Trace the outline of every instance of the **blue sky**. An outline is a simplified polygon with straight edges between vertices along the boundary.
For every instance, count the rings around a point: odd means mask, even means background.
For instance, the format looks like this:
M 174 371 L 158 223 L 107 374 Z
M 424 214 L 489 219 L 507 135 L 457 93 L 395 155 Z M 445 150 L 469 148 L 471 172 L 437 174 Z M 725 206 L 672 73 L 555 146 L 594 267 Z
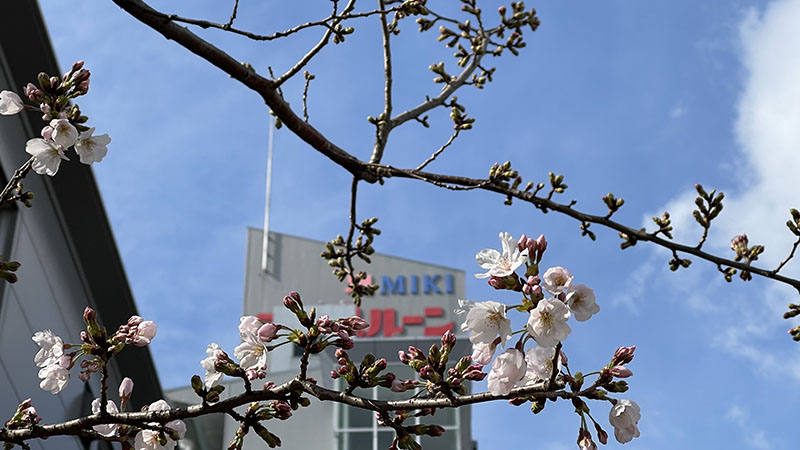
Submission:
M 482 91 L 464 90 L 458 97 L 478 122 L 429 168 L 447 173 L 484 177 L 492 163 L 510 159 L 526 180 L 545 181 L 548 170 L 564 174 L 570 187 L 562 199 L 592 212 L 603 212 L 600 196 L 610 191 L 627 201 L 617 219 L 632 225 L 650 226 L 649 217 L 670 210 L 679 240 L 696 241 L 701 232 L 691 218 L 694 182 L 726 191 L 726 209 L 712 230 L 711 247 L 724 254 L 731 236 L 743 232 L 766 246 L 765 263 L 772 267 L 784 257 L 792 238 L 783 226 L 789 207 L 798 207 L 800 127 L 800 0 L 750 1 L 737 0 L 561 2 L 546 0 L 534 4 L 543 23 L 520 56 L 495 59 L 496 79 Z M 152 349 L 164 387 L 186 386 L 211 340 L 233 349 L 242 298 L 246 226 L 262 226 L 268 114 L 259 98 L 216 69 L 137 22 L 109 2 L 40 1 L 61 66 L 82 58 L 93 73 L 90 94 L 80 104 L 94 127 L 113 136 L 108 157 L 94 169 L 140 312 L 161 326 Z M 359 212 L 363 217 L 380 216 L 377 251 L 478 272 L 473 254 L 484 247 L 497 247 L 497 232 L 546 234 L 550 243 L 544 265 L 569 267 L 578 282 L 594 287 L 602 311 L 589 322 L 576 324 L 565 346 L 573 370 L 593 370 L 604 364 L 619 345 L 638 345 L 630 391 L 623 395 L 640 403 L 642 437 L 625 446 L 632 449 L 717 448 L 790 449 L 800 382 L 800 348 L 784 332 L 792 325 L 780 318 L 786 303 L 798 300 L 790 290 L 759 280 L 726 284 L 711 266 L 697 260 L 690 270 L 671 274 L 666 253 L 641 245 L 621 253 L 617 234 L 597 229 L 598 242 L 579 237 L 578 223 L 519 204 L 509 208 L 491 193 L 453 193 L 408 180 L 389 180 L 385 186 L 361 186 Z M 375 24 L 364 21 L 344 45 L 330 47 L 308 67 L 316 76 L 309 93 L 310 122 L 340 145 L 363 159 L 370 151 L 374 131 L 364 118 L 382 109 L 380 44 Z M 283 130 L 277 132 L 271 219 L 273 229 L 324 241 L 347 230 L 348 174 Z M 473 432 L 482 449 L 518 448 L 573 449 L 579 423 L 569 404 L 549 404 L 544 413 L 533 417 L 528 408 L 498 403 L 474 407 Z M 433 34 L 420 35 L 406 22 L 396 47 L 396 109 L 412 106 L 438 90 L 426 66 L 440 60 L 454 64 Z M 264 46 L 202 29 L 201 33 L 263 73 L 268 65 L 282 72 L 319 38 L 319 30 Z M 449 137 L 447 110 L 432 113 L 430 131 L 411 124 L 397 131 L 387 151 L 386 163 L 414 167 Z M 287 2 L 241 1 L 239 25 L 266 33 L 309 19 L 308 10 Z M 160 1 L 153 5 L 167 12 L 226 21 L 232 1 Z M 471 299 L 513 301 L 471 278 L 466 289 Z M 303 77 L 283 87 L 289 102 L 299 106 Z M 594 415 L 606 424 L 608 407 L 597 403 Z M 501 2 L 480 2 L 487 12 Z M 786 272 L 798 276 L 797 264 L 789 264 Z M 325 8 L 310 15 L 324 17 Z

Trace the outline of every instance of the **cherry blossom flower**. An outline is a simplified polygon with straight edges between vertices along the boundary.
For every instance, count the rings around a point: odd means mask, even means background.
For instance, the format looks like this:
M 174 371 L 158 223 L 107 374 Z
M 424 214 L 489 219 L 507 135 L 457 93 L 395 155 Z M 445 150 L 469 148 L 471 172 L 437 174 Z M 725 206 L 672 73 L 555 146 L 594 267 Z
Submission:
M 57 172 L 60 166 L 61 160 L 70 160 L 65 156 L 63 148 L 50 141 L 39 138 L 34 138 L 27 141 L 26 146 L 26 152 L 33 156 L 34 160 L 32 164 L 32 169 L 38 174 L 42 175 L 46 174 L 53 177 Z
M 160 439 L 160 432 L 155 430 L 143 429 L 136 436 L 134 442 L 134 448 L 137 450 L 171 450 L 175 448 L 176 443 L 167 432 L 163 434 L 165 438 L 163 446 Z M 182 420 L 175 420 L 166 423 L 165 427 L 176 432 L 180 440 L 184 437 L 187 428 Z M 172 409 L 164 399 L 155 402 L 147 407 L 147 411 L 158 411 Z M 155 428 L 158 424 L 152 423 Z
M 50 392 L 53 394 L 57 394 L 66 387 L 69 381 L 69 370 L 71 363 L 71 355 L 62 355 L 58 360 L 43 368 L 38 372 L 38 376 L 42 379 L 40 383 L 40 388 Z
M 576 320 L 581 322 L 586 321 L 594 314 L 598 313 L 600 309 L 599 305 L 596 304 L 594 292 L 593 290 L 585 285 L 581 284 L 572 287 L 571 291 L 566 295 L 566 303 Z
M 52 135 L 52 140 L 58 145 L 66 149 L 76 143 L 79 136 L 76 128 L 70 123 L 68 119 L 62 119 L 53 119 L 49 125 L 53 128 Z
M 497 357 L 494 362 L 488 376 L 488 390 L 495 395 L 505 395 L 509 393 L 525 375 L 527 366 L 523 353 L 519 350 L 515 348 L 509 348 Z
M 92 426 L 93 430 L 104 436 L 109 437 L 116 435 L 118 424 L 103 424 L 101 425 Z M 95 414 L 99 414 L 101 410 L 101 398 L 97 398 L 92 401 L 91 405 L 92 413 Z M 110 400 L 106 400 L 106 411 L 109 413 L 118 413 L 119 411 L 116 404 Z
M 499 334 L 504 347 L 506 340 L 511 338 L 512 333 L 510 320 L 506 316 L 506 312 L 505 305 L 496 301 L 476 302 L 460 299 L 459 302 L 460 309 L 455 312 L 460 315 L 466 313 L 466 317 L 464 322 L 461 326 L 461 330 L 470 334 L 469 338 L 472 343 L 491 343 Z
M 86 131 L 82 132 L 75 143 L 75 152 L 79 155 L 81 163 L 90 165 L 94 162 L 99 162 L 104 158 L 107 153 L 107 145 L 111 142 L 111 138 L 106 134 L 93 136 L 95 128 L 93 127 Z
M 531 384 L 543 380 L 549 380 L 553 372 L 553 362 L 555 347 L 547 347 L 537 346 L 527 350 L 525 354 L 525 358 L 527 365 L 527 371 L 522 384 Z M 557 363 L 556 372 L 560 371 L 562 362 L 559 356 Z
M 216 371 L 215 364 L 218 358 L 219 352 L 222 352 L 221 348 L 215 342 L 208 345 L 206 352 L 208 356 L 200 362 L 201 365 L 207 372 L 204 377 L 204 383 L 207 389 L 209 389 L 219 384 L 225 374 Z
M 252 369 L 263 369 L 266 365 L 266 360 L 267 354 L 265 346 L 259 339 L 257 335 L 258 331 L 262 324 L 260 320 L 253 316 L 242 316 L 240 320 L 239 330 L 242 343 L 234 349 L 234 355 L 239 361 L 240 366 L 245 370 Z
M 0 115 L 13 115 L 18 113 L 24 109 L 24 104 L 21 99 L 15 92 L 4 90 L 0 92 Z
M 499 235 L 502 246 L 502 255 L 498 250 L 486 248 L 476 254 L 476 262 L 484 269 L 489 270 L 485 273 L 475 275 L 476 278 L 503 277 L 510 275 L 519 267 L 528 261 L 528 248 L 520 251 L 517 246 L 517 242 L 507 233 L 503 232 Z
M 561 341 L 567 338 L 572 329 L 566 324 L 570 316 L 570 311 L 564 303 L 556 299 L 552 298 L 541 300 L 531 314 L 527 323 L 527 329 L 529 333 L 536 341 L 539 346 L 548 347 L 554 347 Z
M 63 342 L 61 338 L 53 333 L 51 330 L 44 330 L 35 333 L 32 337 L 32 340 L 41 347 L 33 359 L 37 367 L 44 367 L 58 362 L 63 354 Z
M 641 417 L 640 408 L 635 402 L 625 399 L 619 399 L 612 408 L 609 414 L 609 422 L 614 428 L 614 434 L 617 441 L 623 444 L 629 442 L 635 437 L 639 437 L 640 433 L 637 425 Z
M 562 267 L 554 267 L 547 270 L 542 277 L 541 287 L 555 296 L 563 292 L 567 292 L 570 288 L 573 280 L 573 277 L 569 271 Z

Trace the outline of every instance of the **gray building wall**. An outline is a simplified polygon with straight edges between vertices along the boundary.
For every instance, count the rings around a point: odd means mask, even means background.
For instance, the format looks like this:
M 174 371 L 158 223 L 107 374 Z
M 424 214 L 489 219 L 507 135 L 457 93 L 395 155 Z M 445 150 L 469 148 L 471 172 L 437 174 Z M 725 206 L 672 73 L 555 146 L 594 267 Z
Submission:
M 73 368 L 70 383 L 58 396 L 39 389 L 38 369 L 32 361 L 39 347 L 30 339 L 34 332 L 49 328 L 69 343 L 80 343 L 79 333 L 83 328 L 82 311 L 88 305 L 97 309 L 100 323 L 112 330 L 137 312 L 91 169 L 86 165 L 64 163 L 55 178 L 44 177 L 31 172 L 24 181 L 25 189 L 35 193 L 33 208 L 13 206 L 0 210 L 0 250 L 4 259 L 20 261 L 19 282 L 12 285 L 0 283 L 0 420 L 7 420 L 22 400 L 29 397 L 47 424 L 91 413 L 89 403 L 100 394 L 98 377 L 85 384 L 77 379 L 79 368 Z M 42 71 L 54 74 L 60 73 L 36 2 L 31 1 L 4 2 L 0 8 L 0 90 L 9 89 L 21 94 L 21 87 Z M 38 135 L 43 124 L 35 112 L 0 117 L 0 177 L 3 183 L 28 159 L 24 142 Z M 110 366 L 110 385 L 116 387 L 124 376 L 130 376 L 137 384 L 131 406 L 135 408 L 160 398 L 162 394 L 149 350 L 144 347 L 125 350 Z M 30 442 L 33 449 L 82 449 L 89 445 L 72 436 Z

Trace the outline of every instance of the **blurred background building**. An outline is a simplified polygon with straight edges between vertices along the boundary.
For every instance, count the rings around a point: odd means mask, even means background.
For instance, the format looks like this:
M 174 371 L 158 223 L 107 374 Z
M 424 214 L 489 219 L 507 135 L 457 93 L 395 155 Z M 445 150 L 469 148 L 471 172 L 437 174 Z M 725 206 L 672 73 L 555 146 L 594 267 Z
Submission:
M 0 281 L 0 423 L 8 420 L 22 400 L 29 397 L 46 424 L 91 414 L 90 402 L 99 396 L 98 375 L 86 384 L 77 379 L 78 367 L 74 368 L 70 383 L 58 396 L 39 389 L 38 369 L 32 361 L 39 347 L 30 339 L 36 331 L 50 329 L 69 343 L 80 342 L 79 333 L 85 328 L 81 313 L 87 305 L 96 309 L 100 323 L 113 330 L 137 311 L 91 167 L 75 162 L 62 164 L 56 177 L 41 176 L 31 172 L 24 180 L 24 189 L 35 194 L 32 209 L 15 204 L 0 209 L 0 254 L 5 261 L 11 260 L 21 262 L 16 285 Z M 13 90 L 22 96 L 22 87 L 43 71 L 52 75 L 64 73 L 57 63 L 36 1 L 0 2 L 0 90 Z M 145 347 L 127 349 L 114 358 L 110 367 L 110 383 L 113 393 L 124 376 L 134 379 L 135 388 L 131 404 L 134 410 L 161 397 L 162 393 L 149 350 Z M 25 150 L 26 140 L 39 136 L 43 124 L 39 113 L 25 112 L 16 115 L 0 117 L 0 180 L 3 186 L 29 157 Z M 75 437 L 64 436 L 30 442 L 32 449 L 67 449 L 112 448 L 109 444 L 98 445 Z
M 459 320 L 454 313 L 459 298 L 464 298 L 465 283 L 463 271 L 377 253 L 371 256 L 373 262 L 367 267 L 371 282 L 381 286 L 375 296 L 366 298 L 360 308 L 355 307 L 344 285 L 331 275 L 331 269 L 319 255 L 326 248 L 323 242 L 273 232 L 269 232 L 267 270 L 262 270 L 263 230 L 250 228 L 248 232 L 243 315 L 255 315 L 263 320 L 299 327 L 293 314 L 283 307 L 282 300 L 289 291 L 299 291 L 306 307 L 316 306 L 318 316 L 327 314 L 333 318 L 360 315 L 371 324 L 356 340 L 355 348 L 348 351 L 354 361 L 360 361 L 367 352 L 389 360 L 388 370 L 403 379 L 414 377 L 414 373 L 397 359 L 397 351 L 412 345 L 427 350 L 448 329 L 460 336 L 452 355 L 470 354 L 472 348 L 465 336 L 459 334 Z M 297 410 L 291 419 L 285 421 L 271 420 L 263 424 L 281 438 L 285 448 L 312 448 L 320 450 L 357 450 L 388 449 L 395 432 L 378 426 L 372 412 L 335 403 L 314 401 L 310 407 Z M 478 448 L 471 438 L 471 409 L 467 406 L 458 409 L 440 410 L 433 416 L 415 418 L 418 422 L 442 425 L 447 430 L 441 438 L 422 437 L 420 442 L 425 450 L 470 450 Z M 187 439 L 181 445 L 196 450 L 224 449 L 234 436 L 239 424 L 225 415 L 205 416 L 191 424 Z M 297 376 L 300 356 L 299 347 L 286 345 L 269 353 L 267 379 L 280 384 Z M 329 374 L 337 365 L 333 356 L 334 348 L 329 348 L 309 362 L 309 375 L 327 388 L 340 388 Z M 355 394 L 382 400 L 408 398 L 414 393 L 394 393 L 385 388 L 358 389 Z M 189 388 L 167 391 L 171 404 L 195 404 L 199 399 Z M 243 392 L 242 382 L 229 379 L 223 398 Z M 262 448 L 264 443 L 249 435 L 243 447 L 250 449 Z

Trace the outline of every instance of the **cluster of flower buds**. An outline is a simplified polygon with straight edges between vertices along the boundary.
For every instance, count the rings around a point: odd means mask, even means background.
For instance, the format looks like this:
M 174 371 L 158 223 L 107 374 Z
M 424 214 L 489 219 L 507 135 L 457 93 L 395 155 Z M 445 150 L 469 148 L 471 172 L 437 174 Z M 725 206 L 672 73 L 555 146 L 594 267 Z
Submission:
M 369 327 L 368 322 L 357 316 L 351 316 L 347 318 L 342 318 L 334 320 L 327 315 L 323 315 L 316 321 L 315 325 L 316 331 L 313 327 L 311 331 L 312 336 L 316 332 L 323 335 L 336 335 L 338 339 L 331 341 L 332 344 L 345 349 L 352 349 L 354 345 L 352 337 L 356 336 L 358 332 Z
M 543 233 L 536 239 L 529 238 L 523 233 L 517 244 L 520 251 L 527 249 L 528 251 L 528 257 L 531 262 L 537 264 L 541 262 L 544 253 L 547 248 L 547 242 Z
M 99 372 L 112 356 L 120 351 L 127 344 L 142 346 L 148 345 L 155 336 L 157 328 L 155 323 L 143 320 L 140 316 L 132 316 L 125 325 L 121 326 L 118 332 L 108 339 L 105 327 L 101 327 L 97 321 L 97 314 L 92 308 L 87 306 L 82 314 L 87 330 L 80 333 L 81 344 L 64 344 L 62 339 L 49 330 L 36 332 L 31 339 L 41 348 L 34 358 L 35 364 L 39 367 L 40 387 L 54 394 L 58 393 L 65 388 L 69 381 L 70 370 L 82 356 L 88 356 L 80 364 L 81 372 L 78 377 L 82 381 L 88 381 L 92 373 Z M 68 353 L 64 351 L 73 348 L 79 348 L 79 350 Z
M 33 156 L 32 169 L 39 174 L 56 175 L 62 160 L 69 160 L 65 153 L 73 145 L 81 163 L 90 165 L 103 159 L 107 152 L 107 146 L 111 140 L 106 134 L 94 136 L 94 129 L 86 126 L 89 117 L 82 115 L 79 106 L 69 102 L 87 93 L 90 81 L 90 72 L 83 68 L 83 61 L 77 61 L 62 78 L 41 73 L 37 77 L 38 87 L 32 83 L 28 83 L 23 89 L 24 96 L 36 106 L 26 105 L 18 95 L 11 91 L 0 91 L 0 114 L 5 115 L 16 114 L 24 110 L 39 110 L 42 114 L 42 120 L 48 123 L 41 131 L 41 137 L 28 140 L 26 144 L 26 152 Z
M 462 395 L 466 393 L 466 387 L 463 383 L 464 380 L 480 381 L 487 375 L 482 372 L 483 365 L 472 364 L 469 356 L 462 357 L 454 367 L 447 368 L 447 363 L 451 352 L 456 342 L 456 336 L 448 330 L 443 335 L 441 339 L 441 347 L 433 343 L 427 355 L 419 348 L 412 346 L 408 346 L 408 352 L 399 351 L 398 356 L 401 362 L 407 365 L 419 374 L 420 379 L 427 381 L 425 385 L 427 391 L 433 395 L 448 395 L 455 393 Z
M 398 381 L 393 373 L 380 374 L 387 368 L 389 362 L 384 358 L 377 359 L 374 355 L 369 353 L 365 355 L 358 367 L 354 363 L 345 350 L 340 348 L 335 351 L 334 355 L 339 365 L 336 369 L 331 371 L 331 377 L 334 379 L 343 379 L 348 385 L 351 390 L 358 387 L 365 388 L 380 386 L 388 388 L 392 388 Z
M 156 334 L 157 330 L 157 325 L 151 321 L 145 321 L 141 316 L 131 316 L 128 320 L 126 325 L 120 326 L 117 332 L 112 339 L 139 347 L 149 345 Z
M 393 418 L 387 413 L 376 413 L 376 418 L 378 425 L 391 428 L 395 431 L 396 435 L 388 450 L 408 449 L 417 450 L 422 448 L 416 441 L 415 436 L 421 436 L 425 435 L 433 437 L 437 437 L 441 436 L 445 433 L 445 429 L 439 425 L 432 425 L 422 424 L 410 426 L 404 426 L 403 424 L 410 416 L 410 412 L 397 412 Z
M 32 427 L 41 422 L 42 418 L 37 414 L 36 409 L 32 406 L 32 402 L 31 398 L 29 398 L 20 403 L 15 413 L 4 425 L 9 430 Z
M 0 279 L 2 279 L 9 283 L 16 283 L 18 280 L 18 276 L 14 273 L 20 268 L 20 263 L 15 261 L 0 261 Z M 31 193 L 25 193 L 31 195 Z M 23 201 L 27 201 L 24 198 Z

